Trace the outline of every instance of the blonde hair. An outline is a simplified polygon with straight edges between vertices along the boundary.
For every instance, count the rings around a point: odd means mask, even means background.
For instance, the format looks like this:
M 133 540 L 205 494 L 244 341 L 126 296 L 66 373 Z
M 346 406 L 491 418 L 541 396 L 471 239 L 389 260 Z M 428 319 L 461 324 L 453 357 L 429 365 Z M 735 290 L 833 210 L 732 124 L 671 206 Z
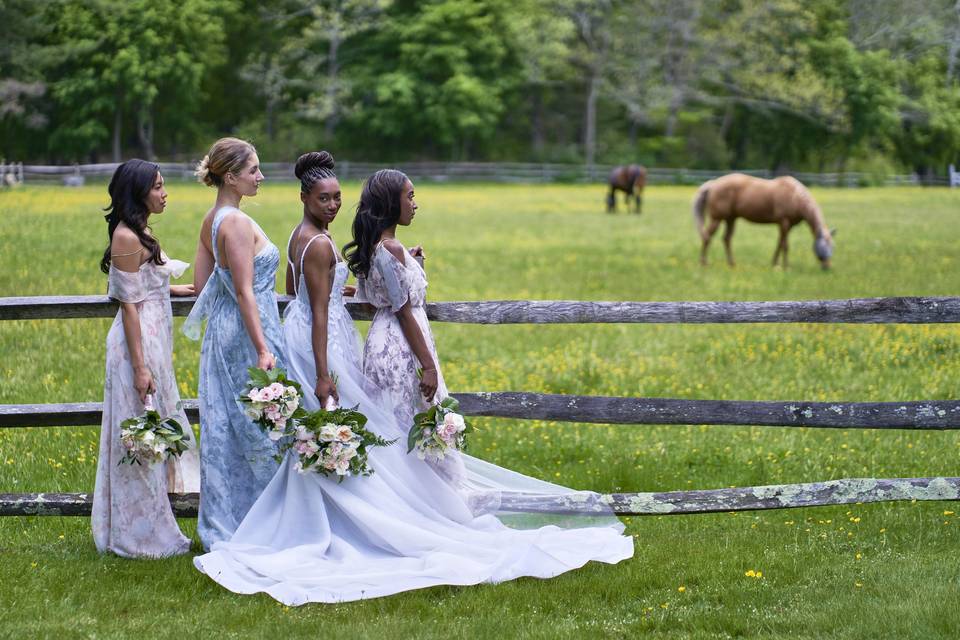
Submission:
M 232 137 L 226 137 L 218 140 L 214 143 L 208 152 L 196 167 L 195 174 L 200 182 L 209 186 L 221 186 L 226 173 L 231 172 L 236 173 L 240 171 L 248 160 L 256 151 L 253 145 L 247 141 Z

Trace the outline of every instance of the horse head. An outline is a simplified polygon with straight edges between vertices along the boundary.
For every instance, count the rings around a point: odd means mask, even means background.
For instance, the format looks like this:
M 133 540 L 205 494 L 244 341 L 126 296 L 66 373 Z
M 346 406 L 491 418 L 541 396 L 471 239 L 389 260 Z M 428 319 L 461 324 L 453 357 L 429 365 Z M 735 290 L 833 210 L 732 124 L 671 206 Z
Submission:
M 833 237 L 836 233 L 836 229 L 830 230 L 825 228 L 816 238 L 814 242 L 813 249 L 818 259 L 820 260 L 822 268 L 825 270 L 830 268 L 834 247 Z

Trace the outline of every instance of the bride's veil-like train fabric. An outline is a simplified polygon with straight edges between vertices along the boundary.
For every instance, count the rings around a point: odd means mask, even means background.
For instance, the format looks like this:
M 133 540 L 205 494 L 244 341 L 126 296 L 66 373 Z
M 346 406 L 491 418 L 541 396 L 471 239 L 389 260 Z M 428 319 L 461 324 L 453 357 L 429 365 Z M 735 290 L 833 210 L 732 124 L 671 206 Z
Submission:
M 209 553 L 195 558 L 196 567 L 226 588 L 238 593 L 263 592 L 290 606 L 312 602 L 338 602 L 377 597 L 435 585 L 463 585 L 503 581 L 522 576 L 548 578 L 594 561 L 614 563 L 633 556 L 632 538 L 622 535 L 623 526 L 597 493 L 572 491 L 463 455 L 464 475 L 456 485 L 406 450 L 406 425 L 398 425 L 390 407 L 362 374 L 359 336 L 339 294 L 348 272 L 342 262 L 336 268 L 328 322 L 328 369 L 336 374 L 341 406 L 358 407 L 368 418 L 367 427 L 396 444 L 373 449 L 368 460 L 375 471 L 370 477 L 337 478 L 297 472 L 291 452 L 229 541 L 216 543 Z M 316 380 L 306 288 L 301 277 L 297 300 L 288 307 L 284 327 L 290 376 L 303 383 L 307 409 L 318 409 L 318 399 L 309 391 Z M 518 503 L 524 503 L 523 511 L 511 511 Z M 529 508 L 542 501 L 543 510 Z M 558 502 L 566 513 L 556 514 Z

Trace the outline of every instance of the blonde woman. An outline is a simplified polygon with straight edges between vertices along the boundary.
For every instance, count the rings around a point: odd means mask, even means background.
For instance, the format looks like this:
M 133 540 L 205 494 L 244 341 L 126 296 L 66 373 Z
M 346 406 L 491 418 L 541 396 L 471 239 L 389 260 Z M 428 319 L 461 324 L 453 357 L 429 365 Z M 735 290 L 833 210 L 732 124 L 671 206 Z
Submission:
M 201 350 L 199 385 L 201 436 L 201 491 L 198 531 L 204 549 L 231 537 L 236 528 L 277 469 L 272 442 L 243 413 L 236 400 L 248 376 L 247 367 L 256 366 L 266 370 L 282 364 L 283 340 L 274 287 L 280 258 L 278 250 L 255 221 L 238 207 L 242 198 L 255 196 L 263 179 L 256 150 L 250 143 L 234 138 L 219 139 L 196 169 L 200 181 L 217 189 L 217 199 L 202 221 L 195 263 L 194 285 L 199 298 L 184 327 L 184 333 L 197 340 L 202 319 L 209 319 Z

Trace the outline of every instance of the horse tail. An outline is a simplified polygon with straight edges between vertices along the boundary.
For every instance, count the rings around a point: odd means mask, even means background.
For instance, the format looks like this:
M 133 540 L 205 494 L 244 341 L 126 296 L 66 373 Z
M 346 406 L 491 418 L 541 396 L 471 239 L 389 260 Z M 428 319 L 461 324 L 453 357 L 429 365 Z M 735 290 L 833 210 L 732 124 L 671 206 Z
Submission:
M 694 200 L 693 209 L 693 215 L 699 233 L 702 239 L 704 232 L 705 212 L 710 183 L 709 181 L 699 188 Z

